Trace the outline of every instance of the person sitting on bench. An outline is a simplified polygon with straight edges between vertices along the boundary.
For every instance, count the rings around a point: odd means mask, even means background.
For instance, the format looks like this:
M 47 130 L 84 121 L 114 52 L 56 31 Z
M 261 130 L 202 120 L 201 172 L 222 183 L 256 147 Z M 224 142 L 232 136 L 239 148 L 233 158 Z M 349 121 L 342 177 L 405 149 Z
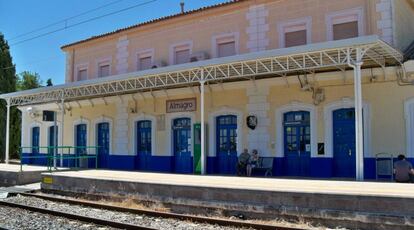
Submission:
M 396 182 L 405 183 L 410 183 L 414 174 L 414 170 L 412 164 L 408 161 L 406 160 L 405 156 L 401 154 L 401 155 L 398 156 L 398 162 L 397 160 L 394 164 L 394 168 L 395 180 Z
M 246 173 L 246 168 L 249 161 L 250 155 L 248 152 L 248 149 L 244 149 L 244 151 L 239 155 L 237 165 L 237 175 L 240 176 L 245 175 Z
M 255 148 L 252 152 L 252 156 L 249 159 L 249 161 L 247 165 L 247 176 L 249 176 L 250 177 L 252 173 L 253 168 L 255 168 L 256 167 L 258 163 L 259 157 L 258 151 Z

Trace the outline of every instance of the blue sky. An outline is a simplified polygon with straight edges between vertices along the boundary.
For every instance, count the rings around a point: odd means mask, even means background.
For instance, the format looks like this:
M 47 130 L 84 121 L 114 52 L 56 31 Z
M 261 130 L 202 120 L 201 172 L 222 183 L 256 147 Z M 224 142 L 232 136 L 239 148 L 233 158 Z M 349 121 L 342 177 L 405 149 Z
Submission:
M 65 75 L 65 56 L 60 47 L 63 45 L 134 24 L 167 15 L 178 13 L 180 10 L 180 0 L 157 0 L 154 2 L 116 14 L 93 21 L 39 38 L 18 44 L 12 44 L 52 30 L 56 30 L 63 27 L 66 23 L 61 23 L 41 31 L 19 38 L 14 37 L 61 20 L 81 13 L 116 1 L 116 0 L 72 0 L 68 1 L 60 0 L 44 0 L 40 1 L 28 0 L 0 0 L 0 12 L 2 12 L 0 23 L 0 32 L 4 34 L 10 45 L 13 61 L 16 65 L 16 72 L 19 73 L 26 70 L 39 73 L 44 83 L 48 78 L 52 78 L 54 84 L 63 84 Z M 67 21 L 67 25 L 71 25 L 91 18 L 142 3 L 149 1 L 147 0 L 118 0 L 119 1 L 107 7 L 83 16 Z M 226 2 L 226 0 L 185 0 L 185 6 L 186 10 L 193 9 L 222 2 Z

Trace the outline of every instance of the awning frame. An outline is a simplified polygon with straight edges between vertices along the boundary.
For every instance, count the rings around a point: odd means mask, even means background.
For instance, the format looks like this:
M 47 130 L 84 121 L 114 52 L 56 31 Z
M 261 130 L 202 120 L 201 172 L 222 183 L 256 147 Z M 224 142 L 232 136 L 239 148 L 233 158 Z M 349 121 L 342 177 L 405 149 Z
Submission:
M 287 48 L 264 51 L 202 61 L 164 67 L 160 68 L 112 76 L 104 79 L 95 79 L 70 83 L 58 86 L 46 87 L 0 95 L 2 99 L 9 101 L 11 106 L 18 106 L 59 102 L 63 100 L 67 102 L 91 98 L 102 97 L 155 90 L 183 87 L 191 85 L 199 85 L 201 81 L 209 83 L 223 82 L 265 77 L 284 76 L 301 72 L 311 72 L 344 70 L 349 67 L 349 63 L 355 62 L 357 49 L 365 49 L 365 54 L 362 58 L 365 67 L 377 66 L 384 68 L 388 65 L 401 64 L 403 57 L 401 53 L 374 35 L 336 41 L 332 41 Z

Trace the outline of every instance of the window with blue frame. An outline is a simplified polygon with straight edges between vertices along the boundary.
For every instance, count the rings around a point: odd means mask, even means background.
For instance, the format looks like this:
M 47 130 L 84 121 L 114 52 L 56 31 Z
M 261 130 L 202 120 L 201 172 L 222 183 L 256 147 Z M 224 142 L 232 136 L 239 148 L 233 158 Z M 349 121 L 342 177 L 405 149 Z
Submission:
M 151 135 L 151 121 L 147 120 L 142 120 L 144 121 L 138 121 L 137 124 L 137 152 L 138 154 L 145 153 L 151 153 L 152 144 Z
M 37 154 L 39 153 L 40 135 L 40 128 L 36 126 L 37 127 L 32 127 L 31 132 L 31 140 L 32 150 L 32 154 Z
M 86 150 L 87 142 L 87 125 L 85 124 L 79 124 L 75 126 L 76 137 L 75 141 L 76 149 L 76 154 L 81 155 L 83 155 L 87 153 L 87 148 Z

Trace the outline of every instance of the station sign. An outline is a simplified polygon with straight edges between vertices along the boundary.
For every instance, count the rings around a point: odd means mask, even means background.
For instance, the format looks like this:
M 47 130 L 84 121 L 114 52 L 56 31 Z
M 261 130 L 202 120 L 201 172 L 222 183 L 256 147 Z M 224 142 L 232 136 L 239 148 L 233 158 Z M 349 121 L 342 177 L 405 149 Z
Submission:
M 166 101 L 166 111 L 167 113 L 182 112 L 196 111 L 197 108 L 196 103 L 196 98 L 189 98 L 185 99 L 169 100 Z

